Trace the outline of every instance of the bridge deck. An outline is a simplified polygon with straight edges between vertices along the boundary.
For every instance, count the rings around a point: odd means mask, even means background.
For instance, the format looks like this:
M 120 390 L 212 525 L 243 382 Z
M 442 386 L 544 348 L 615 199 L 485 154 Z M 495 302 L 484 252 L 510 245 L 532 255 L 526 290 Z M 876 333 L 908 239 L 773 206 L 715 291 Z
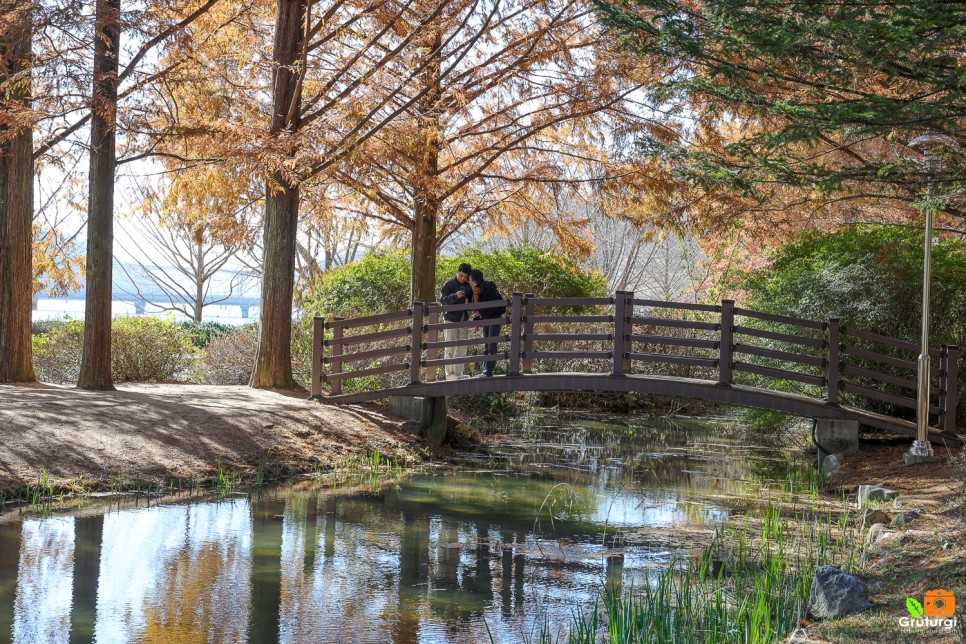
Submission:
M 521 391 L 578 391 L 630 393 L 701 400 L 718 403 L 767 409 L 805 417 L 856 420 L 865 425 L 895 432 L 915 438 L 916 434 L 916 423 L 863 410 L 837 405 L 791 393 L 757 388 L 738 384 L 724 385 L 713 381 L 658 375 L 643 375 L 637 374 L 620 376 L 586 373 L 556 373 L 552 374 L 527 374 L 420 383 L 400 387 L 320 397 L 323 401 L 341 404 L 369 401 L 394 396 L 418 396 L 433 397 Z M 960 439 L 931 428 L 929 439 L 935 443 Z

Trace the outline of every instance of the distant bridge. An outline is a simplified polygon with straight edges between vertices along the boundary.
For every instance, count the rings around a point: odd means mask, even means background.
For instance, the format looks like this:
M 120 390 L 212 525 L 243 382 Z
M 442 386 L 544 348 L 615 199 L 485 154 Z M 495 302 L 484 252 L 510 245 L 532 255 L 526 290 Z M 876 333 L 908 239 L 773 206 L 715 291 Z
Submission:
M 193 304 L 183 297 L 172 297 L 178 290 L 179 284 L 173 283 L 168 292 L 158 287 L 157 282 L 144 275 L 159 270 L 168 270 L 172 273 L 176 273 L 175 269 L 160 266 L 136 264 L 124 264 L 115 258 L 112 270 L 112 302 L 125 302 L 134 306 L 136 315 L 143 315 L 149 306 L 165 307 L 176 304 L 189 307 Z M 206 291 L 203 301 L 205 306 L 216 305 L 226 307 L 237 306 L 240 310 L 242 319 L 247 319 L 251 309 L 260 306 L 259 285 L 257 277 L 245 272 L 223 269 L 222 273 L 233 276 L 226 290 L 225 279 L 221 280 L 220 288 L 211 288 L 212 284 L 206 284 Z M 45 295 L 35 296 L 33 307 L 34 311 L 40 310 L 39 301 L 82 301 L 86 299 L 86 286 L 82 284 L 78 290 L 51 297 Z M 132 276 L 140 274 L 145 277 L 137 283 Z M 181 288 L 194 288 L 190 285 L 180 284 Z M 253 282 L 254 286 L 247 284 Z
M 815 321 L 736 308 L 732 300 L 710 305 L 636 299 L 629 291 L 605 298 L 540 298 L 515 292 L 509 300 L 465 305 L 415 304 L 408 310 L 350 319 L 315 319 L 312 386 L 312 397 L 332 403 L 352 403 L 396 396 L 439 397 L 480 393 L 533 391 L 582 391 L 634 393 L 699 400 L 770 410 L 815 418 L 845 419 L 915 437 L 916 424 L 893 410 L 915 407 L 918 344 L 840 325 L 837 319 Z M 935 365 L 931 370 L 930 441 L 960 440 L 955 428 L 958 346 L 944 345 L 929 350 Z M 499 324 L 503 333 L 494 338 L 501 350 L 494 356 L 443 357 L 446 347 L 483 348 L 484 338 L 441 342 L 443 329 L 464 327 L 472 331 Z M 437 378 L 438 369 L 447 365 L 479 363 L 494 358 L 506 375 L 445 381 Z M 443 312 L 479 310 L 506 305 L 506 315 L 490 320 L 447 322 L 440 317 Z M 883 413 L 859 409 L 853 406 L 860 399 L 871 400 Z

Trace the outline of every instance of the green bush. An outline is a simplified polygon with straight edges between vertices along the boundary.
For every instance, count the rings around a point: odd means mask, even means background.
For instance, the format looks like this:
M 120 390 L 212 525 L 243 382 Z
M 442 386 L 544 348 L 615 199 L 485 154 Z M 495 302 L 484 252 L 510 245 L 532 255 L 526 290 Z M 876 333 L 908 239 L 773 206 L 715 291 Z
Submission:
M 779 249 L 772 255 L 769 268 L 746 277 L 739 285 L 749 294 L 749 308 L 816 320 L 839 317 L 841 324 L 917 343 L 921 332 L 921 303 L 924 236 L 920 232 L 898 227 L 862 226 L 828 234 L 804 234 L 797 240 Z M 944 239 L 933 246 L 930 327 L 931 345 L 948 344 L 964 345 L 966 337 L 966 243 Z M 966 412 L 966 378 L 960 377 L 959 414 Z M 885 411 L 884 407 L 856 401 L 868 407 Z M 915 392 L 901 390 L 900 395 L 915 397 Z M 915 378 L 913 372 L 902 372 L 902 378 Z M 962 358 L 959 369 L 964 374 Z M 899 408 L 887 410 L 898 414 Z
M 516 291 L 535 294 L 540 297 L 602 297 L 607 291 L 606 279 L 600 274 L 583 272 L 552 252 L 531 247 L 511 247 L 492 251 L 473 249 L 462 252 L 457 257 L 438 257 L 436 275 L 437 289 L 457 272 L 459 263 L 467 262 L 484 273 L 486 279 L 494 281 L 506 298 Z M 317 314 L 348 316 L 364 315 L 408 308 L 410 298 L 411 260 L 408 251 L 395 251 L 384 253 L 371 253 L 358 261 L 329 272 L 312 288 L 305 301 L 307 308 Z
M 112 375 L 115 382 L 150 382 L 179 380 L 185 378 L 193 360 L 193 352 L 190 338 L 185 330 L 175 321 L 156 318 L 131 316 L 115 318 L 112 323 Z M 76 383 L 80 369 L 84 330 L 84 321 L 74 320 L 52 326 L 49 332 L 33 336 L 34 365 L 39 379 L 46 382 L 63 383 Z
M 55 324 L 40 326 L 41 333 L 32 336 L 32 345 L 34 369 L 39 380 L 59 384 L 76 383 L 79 375 L 84 332 L 84 323 L 80 320 L 59 321 Z
M 54 318 L 43 320 L 37 320 L 32 323 L 32 334 L 36 336 L 50 333 L 53 330 L 64 326 L 72 322 L 71 318 L 65 317 L 60 318 Z
M 206 347 L 214 338 L 232 331 L 237 327 L 232 325 L 208 321 L 197 322 L 193 321 L 185 321 L 180 323 L 182 327 L 188 335 L 194 347 L 201 349 Z
M 192 343 L 187 331 L 177 322 L 153 317 L 127 316 L 114 319 L 112 323 L 112 374 L 115 382 L 147 382 L 172 381 L 185 378 L 193 360 Z

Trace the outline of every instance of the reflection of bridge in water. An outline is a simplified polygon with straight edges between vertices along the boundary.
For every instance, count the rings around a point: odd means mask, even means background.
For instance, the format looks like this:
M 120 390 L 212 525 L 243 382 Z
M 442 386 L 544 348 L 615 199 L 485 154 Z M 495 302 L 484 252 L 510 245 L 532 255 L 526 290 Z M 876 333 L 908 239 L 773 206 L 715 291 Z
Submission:
M 434 398 L 479 393 L 575 391 L 631 393 L 698 400 L 771 410 L 811 418 L 854 420 L 869 426 L 915 436 L 914 411 L 918 344 L 842 325 L 835 319 L 817 321 L 746 310 L 725 299 L 719 306 L 637 299 L 627 291 L 608 298 L 540 298 L 515 292 L 510 300 L 464 305 L 414 304 L 412 309 L 352 319 L 315 319 L 312 396 L 332 403 L 351 403 L 397 396 Z M 958 346 L 944 345 L 929 352 L 939 364 L 931 369 L 930 439 L 937 443 L 946 438 L 958 440 L 955 420 Z M 439 381 L 436 370 L 447 365 L 478 363 L 495 359 L 505 375 Z M 493 319 L 445 322 L 442 312 L 479 310 L 507 306 L 506 314 Z M 495 327 L 498 335 L 485 341 L 482 337 L 442 342 L 444 329 Z M 492 356 L 443 357 L 447 347 L 466 347 L 478 350 L 495 341 Z M 329 383 L 329 391 L 323 395 L 322 382 Z M 861 400 L 872 410 L 857 407 Z

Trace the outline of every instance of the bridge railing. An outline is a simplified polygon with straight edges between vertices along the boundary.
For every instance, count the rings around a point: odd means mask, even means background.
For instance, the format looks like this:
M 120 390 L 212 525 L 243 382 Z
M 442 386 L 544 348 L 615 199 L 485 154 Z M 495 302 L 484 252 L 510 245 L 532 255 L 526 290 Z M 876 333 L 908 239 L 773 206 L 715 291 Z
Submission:
M 807 395 L 834 404 L 854 405 L 863 398 L 866 406 L 892 414 L 895 408 L 915 410 L 917 344 L 841 325 L 837 319 L 810 320 L 737 308 L 730 299 L 714 305 L 638 299 L 632 292 L 620 291 L 607 298 L 542 298 L 515 292 L 510 299 L 476 304 L 448 305 L 416 303 L 408 310 L 350 319 L 315 320 L 312 394 L 320 397 L 324 380 L 329 384 L 331 396 L 366 389 L 388 390 L 437 380 L 445 365 L 496 361 L 499 371 L 512 377 L 543 373 L 590 372 L 616 377 L 659 374 L 716 381 L 720 387 L 745 384 Z M 933 357 L 930 410 L 944 432 L 955 433 L 958 347 L 947 345 L 930 350 Z M 506 306 L 506 313 L 495 318 L 450 322 L 443 319 L 445 313 L 488 310 Z M 446 341 L 445 330 L 467 328 L 472 337 Z M 469 349 L 465 357 L 445 357 L 445 349 L 460 346 Z M 500 326 L 496 337 L 482 338 L 483 327 Z M 499 349 L 492 355 L 482 355 L 486 344 L 496 342 Z

